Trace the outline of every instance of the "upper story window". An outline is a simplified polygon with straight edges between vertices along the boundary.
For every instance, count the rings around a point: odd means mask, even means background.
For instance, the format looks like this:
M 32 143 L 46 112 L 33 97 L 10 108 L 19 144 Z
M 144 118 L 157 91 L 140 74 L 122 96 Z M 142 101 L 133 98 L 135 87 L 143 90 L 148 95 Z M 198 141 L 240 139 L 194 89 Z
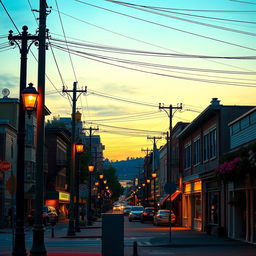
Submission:
M 255 125 L 256 123 L 256 112 L 254 112 L 247 116 L 246 116 L 240 120 L 234 123 L 230 126 L 230 134 L 233 135 L 234 135 L 247 128 L 252 125 Z
M 200 138 L 199 138 L 195 140 L 193 144 L 194 155 L 193 160 L 193 164 L 195 165 L 200 163 L 201 159 L 201 142 Z
M 204 161 L 206 161 L 216 156 L 216 128 L 209 130 L 209 132 L 205 133 L 204 136 Z
M 190 168 L 191 166 L 191 144 L 187 144 L 186 146 L 185 144 L 184 153 L 184 157 L 185 155 L 184 160 L 184 169 Z

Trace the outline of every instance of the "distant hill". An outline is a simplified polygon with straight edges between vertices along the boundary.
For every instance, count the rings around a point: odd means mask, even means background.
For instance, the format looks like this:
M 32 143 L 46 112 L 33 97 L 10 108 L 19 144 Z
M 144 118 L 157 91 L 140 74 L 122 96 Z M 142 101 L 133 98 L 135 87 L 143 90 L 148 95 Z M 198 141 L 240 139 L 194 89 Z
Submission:
M 119 161 L 113 162 L 108 162 L 107 164 L 111 165 L 116 168 L 117 172 L 117 177 L 118 175 L 119 180 L 130 180 L 135 178 L 139 173 L 139 171 L 141 172 L 143 168 L 144 160 L 144 158 L 135 158 L 137 159 L 132 159 Z

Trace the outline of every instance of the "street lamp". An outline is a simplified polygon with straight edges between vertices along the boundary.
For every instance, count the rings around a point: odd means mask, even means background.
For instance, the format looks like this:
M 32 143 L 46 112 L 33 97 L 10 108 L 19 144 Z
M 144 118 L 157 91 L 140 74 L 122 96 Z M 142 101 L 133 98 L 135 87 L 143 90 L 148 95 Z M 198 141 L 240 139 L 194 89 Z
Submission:
M 149 203 L 149 198 L 148 200 L 149 192 L 149 185 L 151 181 L 150 179 L 146 179 L 146 184 L 147 182 L 146 186 L 147 184 L 146 188 L 146 192 L 147 204 Z
M 33 87 L 33 83 L 28 83 L 29 86 L 24 89 L 21 94 L 23 102 L 24 109 L 27 111 L 29 117 L 31 116 L 32 112 L 36 110 L 37 100 L 39 94 L 35 88 Z
M 107 180 L 104 180 L 103 183 L 106 184 L 107 184 Z
M 94 170 L 94 165 L 90 164 L 89 166 L 88 164 L 89 178 L 89 182 L 88 193 L 89 191 L 88 196 L 88 212 L 87 217 L 88 225 L 89 225 L 93 224 L 91 222 L 91 216 L 92 218 L 91 213 L 91 174 Z
M 105 174 L 99 174 L 99 182 L 100 182 L 99 186 L 99 190 L 100 198 L 99 197 L 100 201 L 99 199 L 100 203 L 100 213 L 102 210 L 102 182 L 105 182 L 103 181 L 104 175 Z
M 77 162 L 76 179 L 76 196 L 75 213 L 75 230 L 76 232 L 80 232 L 80 219 L 79 204 L 79 200 L 80 196 L 79 193 L 79 189 L 80 171 L 80 156 L 81 154 L 84 150 L 84 145 L 80 142 L 76 143 L 75 146 L 78 160 Z
M 156 210 L 156 179 L 157 175 L 154 171 L 152 174 L 151 172 L 151 176 L 154 181 L 154 207 Z

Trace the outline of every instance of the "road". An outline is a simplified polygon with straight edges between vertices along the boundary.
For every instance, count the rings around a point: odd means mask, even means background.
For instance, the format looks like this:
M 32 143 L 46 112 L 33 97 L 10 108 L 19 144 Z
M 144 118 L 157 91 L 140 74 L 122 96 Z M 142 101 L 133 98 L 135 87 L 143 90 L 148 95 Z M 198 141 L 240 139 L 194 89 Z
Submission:
M 217 255 L 222 256 L 256 256 L 256 248 L 250 245 L 236 246 L 229 245 L 215 246 L 188 246 L 162 247 L 152 246 L 151 238 L 156 237 L 169 237 L 169 227 L 156 227 L 152 225 L 152 223 L 129 222 L 125 216 L 125 256 L 129 256 L 133 255 L 133 244 L 136 240 L 138 244 L 138 255 L 141 256 L 145 255 L 148 256 L 152 255 L 185 256 L 191 255 L 192 256 L 204 255 L 215 256 Z M 78 237 L 80 238 L 63 238 L 66 234 L 67 228 L 67 224 L 59 224 L 55 231 L 56 237 L 52 238 L 51 235 L 51 227 L 47 225 L 45 233 L 45 244 L 48 252 L 60 251 L 65 252 L 101 252 L 101 229 L 97 227 L 96 229 L 84 230 L 80 233 L 77 233 L 78 236 L 82 234 L 93 234 L 94 238 Z M 8 255 L 11 251 L 12 245 L 12 235 L 9 231 L 8 233 L 0 233 L 0 256 Z M 30 250 L 32 243 L 32 231 L 29 227 L 26 232 L 26 247 L 28 252 Z M 173 236 L 177 236 L 178 232 L 183 228 L 172 228 Z M 100 226 L 101 223 L 99 222 L 94 224 Z

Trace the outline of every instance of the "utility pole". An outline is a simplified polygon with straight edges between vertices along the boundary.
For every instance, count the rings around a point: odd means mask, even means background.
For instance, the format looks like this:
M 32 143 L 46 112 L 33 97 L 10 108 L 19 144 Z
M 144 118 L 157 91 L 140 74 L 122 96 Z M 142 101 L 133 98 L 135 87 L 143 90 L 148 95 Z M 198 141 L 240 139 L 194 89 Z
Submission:
M 27 31 L 28 27 L 23 25 L 21 35 L 13 36 L 13 31 L 10 29 L 8 38 L 11 45 L 18 45 L 20 52 L 21 56 L 20 69 L 19 104 L 18 134 L 17 142 L 18 146 L 17 151 L 18 151 L 17 158 L 17 178 L 16 203 L 16 220 L 14 242 L 12 255 L 27 255 L 26 250 L 25 243 L 24 220 L 24 181 L 25 143 L 25 112 L 23 104 L 22 95 L 21 97 L 22 91 L 26 88 L 27 80 L 27 55 L 30 47 L 34 42 L 38 40 L 38 36 L 29 35 Z M 21 44 L 20 44 L 16 41 L 21 41 Z M 28 45 L 29 40 L 32 42 Z
M 166 113 L 169 118 L 169 137 L 167 131 L 167 183 L 171 183 L 172 181 L 172 140 L 172 119 L 175 112 L 182 109 L 182 103 L 181 103 L 175 107 L 174 107 L 171 105 L 168 106 L 170 107 L 164 107 L 164 104 L 159 103 L 159 109 L 163 109 Z M 172 222 L 170 222 L 170 229 L 169 236 L 170 244 L 172 239 L 171 228 Z M 171 213 L 172 209 L 172 202 L 170 199 L 170 220 L 172 217 Z M 166 109 L 169 109 L 169 113 L 168 113 Z M 177 110 L 174 112 L 173 114 L 173 110 Z
M 152 136 L 154 137 L 148 136 L 147 139 L 153 140 L 153 165 L 152 169 L 154 169 L 151 171 L 155 172 L 156 166 L 155 166 L 154 151 L 155 151 L 157 147 L 156 146 L 156 140 L 161 139 L 163 138 L 161 137 L 160 137 Z
M 46 27 L 47 5 L 46 0 L 40 0 L 39 21 L 39 38 L 38 61 L 38 91 L 39 93 L 37 105 L 36 136 L 36 141 L 37 145 L 36 150 L 36 182 L 35 205 L 35 223 L 33 227 L 33 242 L 32 247 L 30 251 L 31 256 L 41 255 L 43 256 L 47 254 L 44 242 L 44 228 L 42 216 L 43 210 L 44 198 L 44 156 L 45 134 L 45 79 L 46 39 L 46 34 L 47 32 Z
M 153 151 L 152 149 L 153 154 L 152 161 L 153 161 L 152 165 L 152 169 L 151 176 L 154 181 L 153 186 L 154 184 L 153 192 L 154 190 L 154 207 L 156 210 L 156 204 L 157 206 L 156 199 L 156 176 L 153 179 L 153 176 L 154 175 L 156 175 L 156 170 L 155 155 L 155 151 L 157 150 L 156 141 L 156 140 L 161 139 L 163 138 L 161 137 L 160 137 L 152 136 L 154 137 L 148 136 L 147 139 L 153 140 Z
M 148 194 L 149 190 L 148 192 L 149 188 L 147 187 L 149 186 L 148 182 L 149 176 L 149 152 L 152 152 L 152 150 L 151 150 L 147 148 L 148 149 L 141 149 L 142 152 L 146 152 L 146 170 L 144 172 L 146 171 L 145 179 L 146 189 L 146 196 L 147 204 L 149 203 L 148 200 L 149 192 Z
M 75 161 L 75 156 L 76 152 L 75 147 L 76 132 L 75 134 L 76 128 L 76 121 L 75 117 L 76 109 L 76 103 L 81 94 L 87 92 L 87 88 L 83 89 L 77 89 L 77 82 L 73 82 L 73 89 L 71 90 L 65 89 L 64 86 L 62 92 L 65 93 L 73 93 L 72 97 L 70 96 L 72 100 L 72 121 L 71 142 L 71 153 L 70 174 L 70 194 L 69 215 L 69 223 L 67 235 L 69 236 L 73 236 L 75 235 L 74 214 L 74 181 Z M 79 93 L 78 95 L 77 97 L 77 93 Z
M 89 181 L 88 188 L 89 188 L 88 195 L 88 211 L 87 216 L 88 224 L 90 223 L 91 225 L 91 172 L 89 172 Z M 97 128 L 89 127 L 90 128 L 85 128 L 82 130 L 88 130 L 89 132 L 89 139 L 90 155 L 90 159 L 92 159 L 92 133 L 93 131 L 97 131 L 99 130 L 98 126 Z
M 164 104 L 159 103 L 159 109 L 163 109 L 166 113 L 169 118 L 169 137 L 167 132 L 167 183 L 170 183 L 172 180 L 171 174 L 172 158 L 172 119 L 175 112 L 182 109 L 182 103 L 181 103 L 175 107 L 171 105 L 168 106 L 170 107 L 165 107 Z M 166 109 L 169 109 L 169 113 L 168 113 Z M 173 113 L 173 110 L 177 110 L 176 111 Z

